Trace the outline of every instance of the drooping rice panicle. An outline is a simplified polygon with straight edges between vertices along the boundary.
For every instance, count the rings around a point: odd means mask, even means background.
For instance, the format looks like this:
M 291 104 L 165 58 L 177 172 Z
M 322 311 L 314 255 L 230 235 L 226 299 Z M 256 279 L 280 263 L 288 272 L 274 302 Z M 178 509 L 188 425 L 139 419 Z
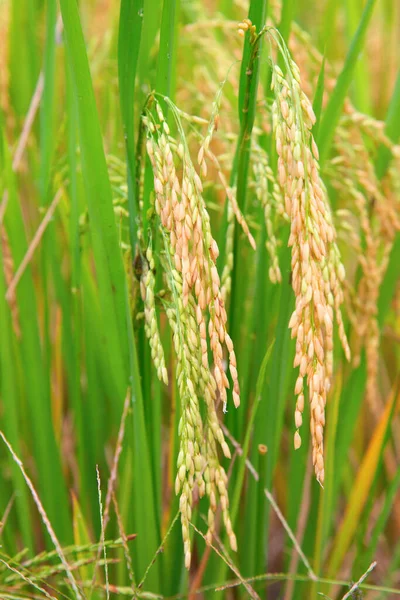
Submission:
M 317 479 L 322 484 L 324 479 L 323 429 L 325 422 L 325 406 L 331 383 L 333 364 L 333 323 L 335 316 L 338 324 L 339 336 L 347 358 L 350 354 L 341 313 L 343 299 L 342 282 L 345 274 L 336 242 L 336 235 L 325 187 L 319 176 L 318 150 L 311 132 L 315 119 L 311 104 L 301 88 L 299 68 L 283 49 L 286 68 L 285 75 L 277 65 L 273 66 L 272 85 L 274 100 L 272 110 L 277 153 L 279 182 L 285 194 L 285 209 L 291 220 L 291 230 L 289 244 L 292 248 L 292 284 L 296 298 L 296 307 L 289 324 L 296 341 L 296 353 L 294 365 L 300 368 L 295 387 L 297 399 L 295 415 L 296 431 L 294 441 L 296 449 L 301 444 L 300 431 L 305 399 L 304 379 L 306 379 L 310 405 L 313 452 L 313 462 Z
M 153 171 L 155 196 L 154 209 L 160 220 L 160 230 L 163 241 L 163 255 L 161 261 L 173 301 L 166 303 L 166 313 L 173 332 L 174 347 L 177 358 L 176 374 L 182 406 L 182 414 L 179 427 L 180 445 L 175 491 L 180 494 L 180 508 L 186 567 L 190 566 L 191 556 L 189 532 L 195 484 L 201 497 L 204 493 L 209 497 L 208 527 L 207 538 L 210 542 L 214 529 L 214 514 L 220 501 L 225 524 L 232 548 L 236 550 L 236 541 L 228 513 L 227 477 L 218 459 L 217 444 L 221 446 L 224 456 L 231 457 L 219 423 L 215 406 L 218 397 L 226 410 L 229 383 L 224 366 L 224 347 L 226 352 L 233 385 L 232 396 L 236 407 L 240 401 L 238 377 L 234 348 L 226 329 L 227 318 L 216 263 L 218 248 L 210 230 L 210 220 L 202 194 L 203 190 L 201 179 L 193 167 L 177 110 L 169 103 L 178 125 L 180 142 L 170 144 L 171 135 L 160 104 L 155 100 L 155 116 L 149 113 L 144 120 L 147 136 L 146 147 Z M 147 257 L 150 267 L 144 276 L 152 286 L 151 268 L 152 254 Z M 206 417 L 203 425 L 200 409 L 201 397 L 206 403 Z M 150 294 L 149 303 L 154 298 L 147 288 L 143 292 L 145 299 Z M 210 348 L 214 364 L 210 367 L 208 354 Z M 149 307 L 147 321 L 154 315 Z M 180 177 L 174 162 L 180 163 Z M 158 344 L 153 340 L 153 346 L 158 348 Z
M 380 335 L 378 321 L 378 301 L 381 286 L 387 267 L 396 232 L 400 230 L 399 206 L 394 200 L 393 187 L 396 181 L 390 181 L 391 170 L 382 182 L 378 181 L 375 171 L 372 141 L 377 147 L 381 144 L 387 145 L 395 158 L 396 148 L 382 135 L 382 127 L 368 118 L 353 111 L 342 118 L 335 144 L 337 155 L 328 168 L 334 168 L 336 176 L 332 184 L 346 201 L 351 200 L 352 214 L 347 209 L 347 232 L 346 241 L 355 249 L 355 256 L 362 273 L 351 293 L 352 315 L 352 322 L 355 333 L 353 359 L 355 366 L 359 363 L 362 349 L 365 348 L 367 368 L 366 399 L 375 418 L 379 418 L 383 407 L 379 397 L 378 380 Z M 365 142 L 364 135 L 368 135 L 368 146 Z M 353 213 L 355 218 L 350 218 Z

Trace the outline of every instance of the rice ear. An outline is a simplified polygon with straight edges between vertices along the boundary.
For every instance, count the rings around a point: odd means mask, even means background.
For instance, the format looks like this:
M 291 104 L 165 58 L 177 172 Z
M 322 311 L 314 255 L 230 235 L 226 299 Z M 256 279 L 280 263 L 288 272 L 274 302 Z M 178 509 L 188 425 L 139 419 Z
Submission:
M 300 430 L 304 403 L 303 380 L 306 378 L 310 407 L 314 470 L 318 481 L 323 485 L 324 475 L 323 429 L 325 421 L 325 408 L 333 371 L 333 320 L 335 314 L 338 325 L 340 339 L 347 357 L 350 353 L 342 321 L 341 308 L 344 299 L 342 285 L 344 270 L 336 240 L 336 233 L 325 187 L 319 175 L 318 150 L 312 135 L 312 128 L 316 120 L 311 104 L 301 88 L 299 70 L 293 61 L 286 57 L 286 74 L 276 65 L 273 70 L 272 85 L 274 99 L 272 111 L 274 132 L 276 143 L 280 184 L 286 200 L 286 207 L 291 225 L 289 244 L 292 248 L 292 284 L 296 299 L 296 307 L 289 324 L 293 337 L 297 338 L 295 364 L 299 366 L 299 374 L 295 387 L 297 399 L 295 418 L 296 425 L 295 448 L 301 445 Z

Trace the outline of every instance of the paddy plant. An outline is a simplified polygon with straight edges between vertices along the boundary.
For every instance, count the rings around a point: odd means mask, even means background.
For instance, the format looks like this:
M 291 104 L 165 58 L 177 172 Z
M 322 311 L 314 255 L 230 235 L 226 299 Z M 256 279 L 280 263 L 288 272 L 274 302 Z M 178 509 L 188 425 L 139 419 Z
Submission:
M 0 596 L 6 598 L 212 597 L 241 598 L 390 598 L 398 596 L 398 448 L 399 297 L 398 272 L 400 213 L 398 49 L 394 39 L 400 16 L 396 7 L 380 0 L 320 4 L 252 0 L 247 3 L 128 0 L 98 4 L 91 2 L 4 0 L 0 4 L 0 27 L 7 43 L 0 50 L 0 219 L 2 268 L 0 272 L 0 347 L 1 517 Z

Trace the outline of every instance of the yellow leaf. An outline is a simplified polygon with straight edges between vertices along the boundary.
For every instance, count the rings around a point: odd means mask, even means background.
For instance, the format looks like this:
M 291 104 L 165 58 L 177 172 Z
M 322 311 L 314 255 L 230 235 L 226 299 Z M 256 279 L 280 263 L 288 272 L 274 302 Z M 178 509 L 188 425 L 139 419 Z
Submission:
M 327 569 L 329 576 L 334 576 L 340 567 L 352 540 L 357 527 L 359 523 L 360 516 L 367 500 L 375 475 L 385 438 L 386 431 L 391 419 L 396 396 L 397 382 L 390 395 L 384 411 L 376 427 L 361 465 L 357 474 L 356 480 L 353 486 L 342 523 L 336 536 Z

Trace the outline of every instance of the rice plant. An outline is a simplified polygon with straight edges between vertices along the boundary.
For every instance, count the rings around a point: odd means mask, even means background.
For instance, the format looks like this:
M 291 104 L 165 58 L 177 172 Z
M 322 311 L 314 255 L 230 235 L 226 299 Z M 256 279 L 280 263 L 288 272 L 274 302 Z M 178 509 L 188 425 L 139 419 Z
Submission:
M 0 598 L 158 598 L 379 599 L 400 597 L 399 497 L 399 390 L 400 124 L 400 57 L 397 41 L 400 6 L 390 0 L 362 0 L 325 3 L 283 0 L 104 0 L 0 0 L 0 255 L 0 537 Z

